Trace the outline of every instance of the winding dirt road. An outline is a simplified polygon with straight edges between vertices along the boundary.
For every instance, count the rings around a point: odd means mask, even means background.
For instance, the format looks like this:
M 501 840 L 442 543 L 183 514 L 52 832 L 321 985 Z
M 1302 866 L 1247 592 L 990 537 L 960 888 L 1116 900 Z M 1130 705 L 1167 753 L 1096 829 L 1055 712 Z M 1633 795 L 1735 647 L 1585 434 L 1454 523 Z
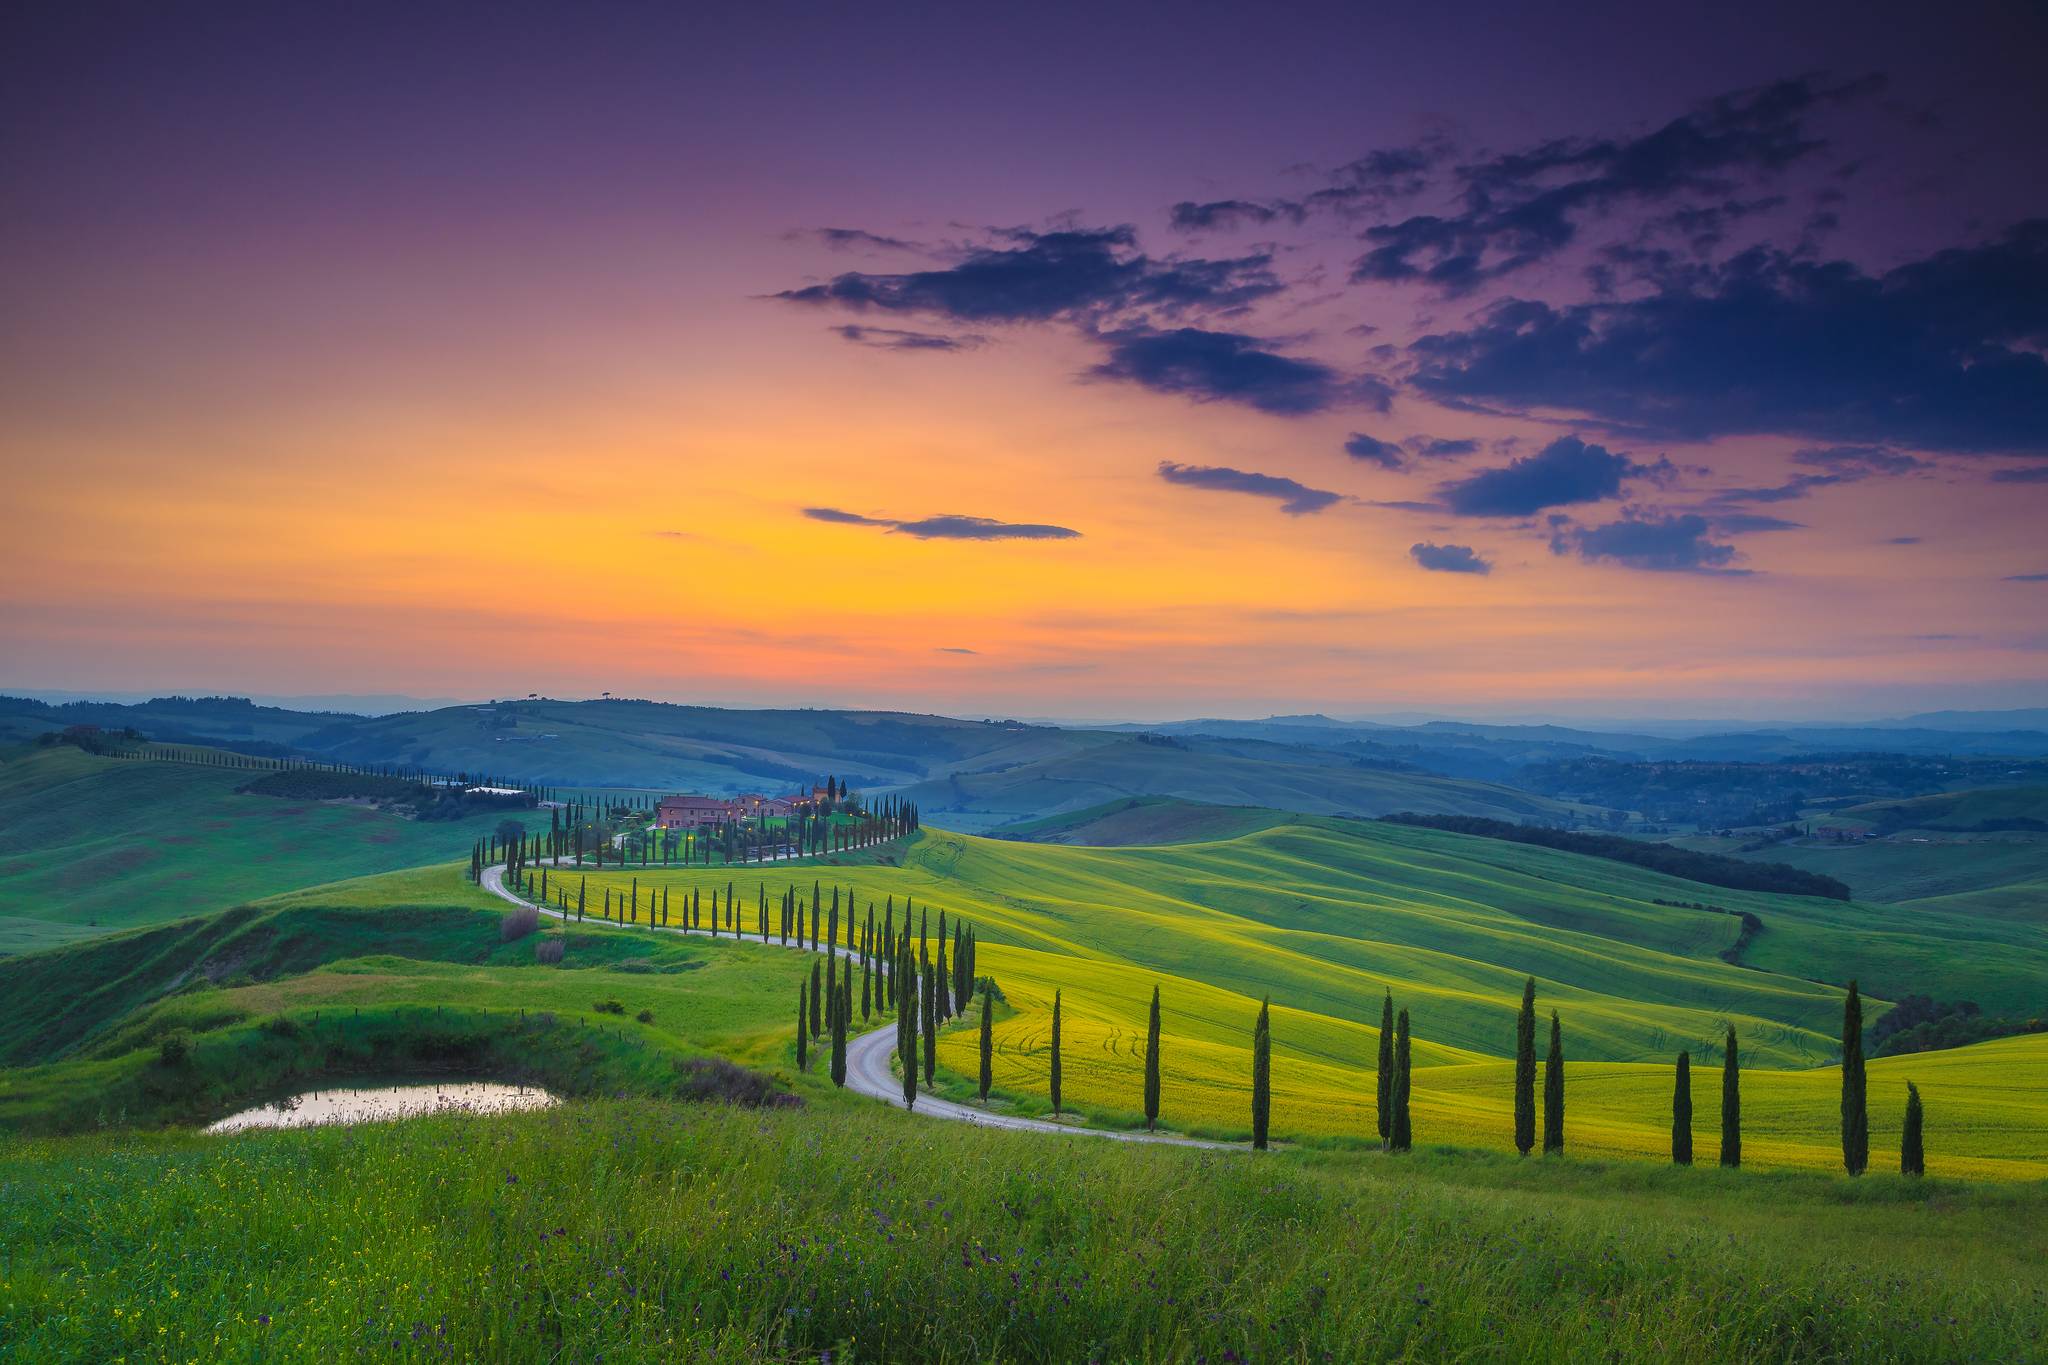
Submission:
M 1091 1128 L 1019 1116 L 998 1114 L 920 1092 L 912 1112 L 920 1115 L 1016 1131 L 1032 1131 L 1067 1137 L 1095 1137 L 1119 1141 L 1221 1150 L 1249 1150 L 1242 1144 L 1224 1143 L 1162 1133 Z M 900 1079 L 889 1066 L 895 1045 L 894 1022 L 847 1040 L 847 1086 L 858 1093 L 899 1108 L 905 1108 Z M 513 905 L 530 907 L 546 915 L 567 921 L 570 917 L 555 908 L 529 901 L 505 885 L 503 866 L 485 867 L 480 886 Z M 677 927 L 635 926 L 660 932 L 732 939 L 736 935 Z M 823 955 L 824 948 L 813 949 L 808 943 L 784 944 L 771 938 L 766 946 Z M 610 920 L 582 920 L 585 927 L 622 928 Z M 759 944 L 761 939 L 744 940 Z

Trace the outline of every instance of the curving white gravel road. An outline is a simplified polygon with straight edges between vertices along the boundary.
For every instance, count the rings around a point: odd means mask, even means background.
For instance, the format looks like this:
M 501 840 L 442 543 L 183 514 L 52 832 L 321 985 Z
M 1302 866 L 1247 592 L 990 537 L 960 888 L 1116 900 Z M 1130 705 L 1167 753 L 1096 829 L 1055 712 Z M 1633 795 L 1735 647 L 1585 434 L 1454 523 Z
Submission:
M 1218 1150 L 1249 1150 L 1248 1146 L 1153 1132 L 1096 1129 L 1019 1116 L 992 1113 L 920 1091 L 912 1112 L 917 1114 L 1008 1130 Z M 902 1082 L 889 1065 L 895 1045 L 894 1022 L 849 1039 L 847 1045 L 847 1085 L 856 1092 L 903 1109 Z M 514 905 L 531 907 L 543 914 L 567 921 L 570 917 L 557 909 L 527 900 L 506 885 L 501 864 L 484 868 L 480 886 Z M 733 939 L 731 932 L 713 935 L 707 930 L 676 927 L 638 926 L 652 931 Z M 808 943 L 783 944 L 771 938 L 767 945 L 823 955 L 824 948 L 812 949 Z M 623 928 L 610 920 L 582 920 L 584 927 Z M 743 940 L 760 945 L 759 937 Z

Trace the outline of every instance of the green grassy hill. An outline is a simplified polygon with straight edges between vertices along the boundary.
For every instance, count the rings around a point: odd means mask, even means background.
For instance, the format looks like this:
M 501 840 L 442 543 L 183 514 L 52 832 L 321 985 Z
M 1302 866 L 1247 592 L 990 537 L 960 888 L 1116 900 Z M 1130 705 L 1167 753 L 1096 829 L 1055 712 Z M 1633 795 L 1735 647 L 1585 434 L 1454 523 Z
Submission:
M 2048 833 L 2048 786 L 2017 786 L 1982 788 L 1892 800 L 1866 802 L 1837 812 L 1838 822 L 1864 825 L 1886 833 L 1915 829 L 1948 832 L 1994 832 L 2016 828 Z
M 1204 841 L 1237 836 L 1289 822 L 1287 813 L 1262 808 L 1213 805 L 1164 796 L 1126 797 L 1076 811 L 1005 825 L 999 831 L 1000 837 L 1040 843 L 1094 846 L 1130 846 Z
M 188 763 L 99 757 L 68 746 L 19 750 L 0 760 L 0 953 L 25 951 L 130 926 L 157 923 L 339 878 L 409 867 L 458 855 L 507 816 L 502 812 L 451 821 L 419 822 L 353 803 L 286 800 L 237 792 L 260 773 Z
M 2039 997 L 2048 978 L 2048 936 L 2041 927 L 1710 887 L 1575 854 L 1409 827 L 1301 818 L 1231 839 L 1150 847 L 1058 848 L 926 830 L 894 867 L 884 862 L 820 871 L 590 873 L 589 890 L 739 884 L 743 907 L 765 881 L 772 897 L 794 880 L 806 895 L 814 877 L 852 889 L 860 904 L 905 903 L 970 919 L 982 937 L 981 967 L 1001 982 L 1012 1013 L 998 1024 L 997 1084 L 1026 1109 L 1044 1104 L 1048 1015 L 1055 990 L 1064 991 L 1067 1099 L 1110 1123 L 1132 1121 L 1149 990 L 1163 988 L 1168 1118 L 1178 1127 L 1227 1135 L 1243 1132 L 1250 1025 L 1263 996 L 1275 1002 L 1275 1129 L 1300 1138 L 1361 1133 L 1370 1124 L 1380 996 L 1388 986 L 1417 1019 L 1417 1119 L 1443 1140 L 1498 1145 L 1506 1134 L 1514 1008 L 1525 975 L 1564 1019 L 1582 1147 L 1652 1156 L 1668 1143 L 1669 1061 L 1683 1047 L 1699 1064 L 1700 1131 L 1711 1132 L 1720 1039 L 1731 1022 L 1743 1038 L 1752 1161 L 1824 1167 L 1835 1161 L 1834 1073 L 1843 981 L 1860 976 L 1875 1019 L 1888 999 L 1914 990 L 1988 1002 Z M 2048 1038 L 2028 1038 L 1931 1057 L 1886 1059 L 1873 1068 L 1873 1095 L 1889 1095 L 1911 1077 L 1951 1106 L 1952 1166 L 1990 1175 L 2048 1175 Z M 975 1070 L 972 1031 L 943 1038 L 941 1061 L 961 1076 Z M 1872 1131 L 1896 1137 L 1896 1104 L 1875 1104 Z M 1740 949 L 1744 910 L 1764 925 Z
M 932 822 L 968 831 L 982 831 L 1072 813 L 1133 796 L 1162 796 L 1215 805 L 1262 807 L 1319 814 L 1377 815 L 1406 810 L 1517 820 L 1530 817 L 1556 819 L 1573 809 L 1569 804 L 1487 783 L 1359 764 L 1354 759 L 1322 749 L 1245 740 L 1127 736 L 1025 762 L 995 764 L 912 785 L 902 791 Z

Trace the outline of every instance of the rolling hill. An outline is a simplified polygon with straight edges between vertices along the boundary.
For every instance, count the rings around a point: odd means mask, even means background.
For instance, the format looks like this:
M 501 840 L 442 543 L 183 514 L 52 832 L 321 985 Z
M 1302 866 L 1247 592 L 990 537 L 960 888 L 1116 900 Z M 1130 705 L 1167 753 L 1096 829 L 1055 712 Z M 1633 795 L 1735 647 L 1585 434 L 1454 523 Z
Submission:
M 1139 796 L 1162 796 L 1203 803 L 1367 816 L 1406 810 L 1497 818 L 1558 820 L 1585 808 L 1500 786 L 1360 761 L 1341 752 L 1261 741 L 1133 735 L 1026 761 L 987 764 L 905 787 L 899 793 L 947 828 L 981 831 L 1084 810 L 1111 801 Z
M 1668 1142 L 1669 1058 L 1688 1048 L 1699 1065 L 1699 1127 L 1711 1130 L 1710 1071 L 1729 1023 L 1741 1032 L 1755 1161 L 1821 1167 L 1836 1161 L 1833 1074 L 1843 982 L 1861 976 L 1873 1019 L 1892 995 L 1931 989 L 1983 998 L 2038 997 L 2048 979 L 2048 934 L 2040 927 L 1912 915 L 1851 903 L 1723 890 L 1573 854 L 1427 830 L 1307 818 L 1216 841 L 1120 848 L 1048 847 L 926 830 L 896 865 L 587 874 L 589 891 L 739 885 L 743 910 L 763 882 L 773 897 L 793 881 L 807 897 L 813 878 L 852 889 L 857 899 L 967 917 L 981 937 L 980 968 L 1000 983 L 1012 1012 L 997 1024 L 997 1084 L 1022 1105 L 1043 1104 L 1047 1023 L 1054 990 L 1064 991 L 1067 1099 L 1112 1122 L 1130 1121 L 1149 990 L 1163 988 L 1167 1114 L 1177 1128 L 1240 1134 L 1251 1021 L 1263 996 L 1275 1002 L 1274 1127 L 1296 1137 L 1356 1135 L 1369 1123 L 1381 992 L 1388 986 L 1417 1019 L 1417 1120 L 1443 1141 L 1497 1144 L 1505 1133 L 1514 1008 L 1523 976 L 1537 977 L 1540 1006 L 1562 1012 L 1580 1150 L 1646 1156 Z M 2048 1175 L 2048 1038 L 1883 1061 L 1872 1069 L 1874 1096 L 1911 1078 L 1953 1108 L 1952 1159 L 1978 1174 Z M 942 1038 L 941 1063 L 964 1076 L 975 1068 L 971 1029 Z M 1895 1141 L 1897 1116 L 1879 1101 L 1873 1131 Z M 1742 910 L 1764 925 L 1744 943 Z
M 0 953 L 24 951 L 127 927 L 161 922 L 339 878 L 408 867 L 456 854 L 508 816 L 505 812 L 425 823 L 349 802 L 288 800 L 239 792 L 258 773 L 193 763 L 100 757 L 62 745 L 18 750 L 0 760 Z

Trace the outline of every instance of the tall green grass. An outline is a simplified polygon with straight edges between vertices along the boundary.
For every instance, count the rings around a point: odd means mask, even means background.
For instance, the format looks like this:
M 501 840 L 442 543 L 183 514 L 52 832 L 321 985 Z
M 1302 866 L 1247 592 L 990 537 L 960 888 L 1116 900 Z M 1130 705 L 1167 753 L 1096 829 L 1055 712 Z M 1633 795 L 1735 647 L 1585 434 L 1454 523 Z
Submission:
M 203 1138 L 92 1138 L 0 1145 L 0 1339 L 15 1357 L 40 1361 L 325 1359 L 857 1361 L 1790 1360 L 2039 1360 L 2048 1332 L 2048 1196 L 2040 1187 L 1994 1191 L 1876 1177 L 1860 1182 L 1438 1155 L 1356 1158 L 1194 1153 L 936 1125 L 882 1109 L 790 1112 L 599 1103 L 528 1115 Z

